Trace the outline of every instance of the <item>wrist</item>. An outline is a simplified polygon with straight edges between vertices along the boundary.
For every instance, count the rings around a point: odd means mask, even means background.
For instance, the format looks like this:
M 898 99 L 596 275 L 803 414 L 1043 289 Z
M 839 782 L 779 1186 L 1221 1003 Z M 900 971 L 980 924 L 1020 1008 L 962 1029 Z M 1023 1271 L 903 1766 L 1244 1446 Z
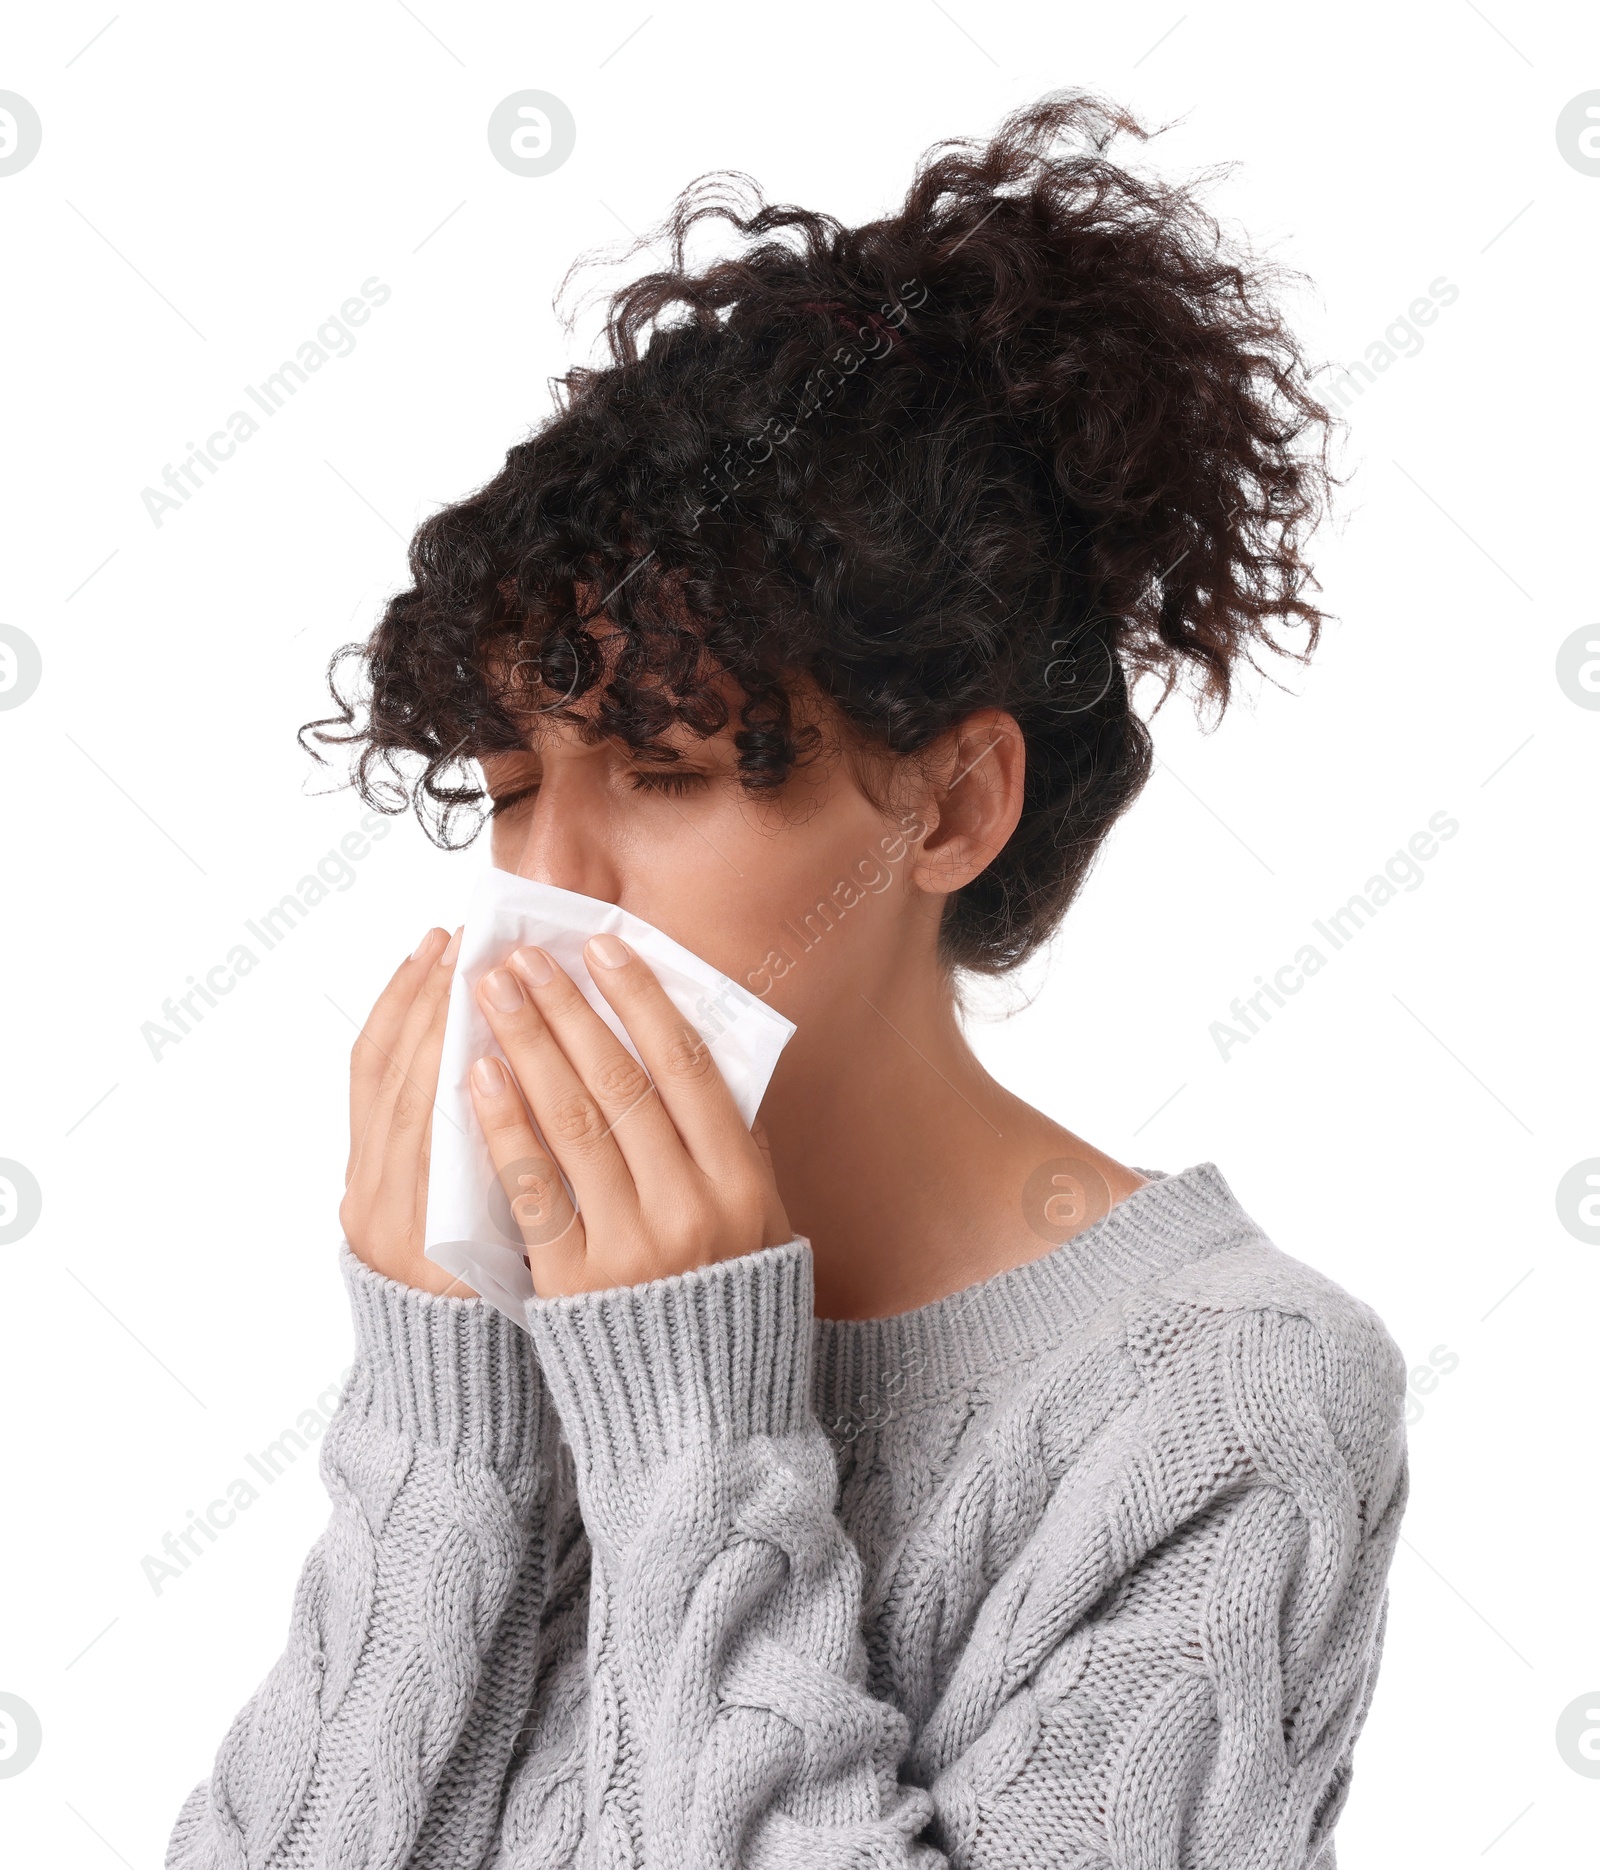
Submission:
M 485 1300 L 425 1292 L 369 1266 L 345 1240 L 340 1246 L 340 1263 L 354 1324 L 356 1363 L 350 1386 L 352 1405 L 404 1440 L 436 1447 L 452 1457 L 477 1461 L 505 1474 L 527 1459 L 553 1425 L 551 1405 L 526 1333 Z
M 793 1433 L 810 1419 L 813 1269 L 810 1242 L 800 1235 L 786 1243 L 637 1285 L 527 1301 L 527 1328 L 580 1472 L 653 1469 L 713 1443 Z

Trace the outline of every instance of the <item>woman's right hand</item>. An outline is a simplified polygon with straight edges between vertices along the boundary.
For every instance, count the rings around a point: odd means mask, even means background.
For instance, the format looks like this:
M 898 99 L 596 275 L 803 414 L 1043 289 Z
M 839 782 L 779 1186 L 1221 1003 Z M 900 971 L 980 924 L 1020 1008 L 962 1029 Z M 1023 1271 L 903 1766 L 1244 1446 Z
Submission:
M 377 1001 L 351 1052 L 350 1151 L 339 1221 L 353 1252 L 373 1270 L 421 1290 L 464 1297 L 478 1296 L 457 1277 L 423 1256 L 433 1109 L 451 981 L 461 933 L 434 928 L 396 972 Z

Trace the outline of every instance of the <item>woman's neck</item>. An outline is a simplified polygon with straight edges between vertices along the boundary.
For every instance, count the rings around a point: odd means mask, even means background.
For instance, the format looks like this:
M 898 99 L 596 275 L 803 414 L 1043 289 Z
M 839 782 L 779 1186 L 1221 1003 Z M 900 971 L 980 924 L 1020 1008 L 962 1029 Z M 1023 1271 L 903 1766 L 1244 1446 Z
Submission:
M 1141 1179 L 1008 1091 L 984 1069 L 966 1040 L 947 994 L 880 985 L 877 992 L 840 1005 L 826 1033 L 798 1031 L 780 1062 L 761 1109 L 780 1191 L 792 1226 L 813 1243 L 816 1315 L 826 1318 L 871 1318 L 910 1310 L 1046 1253 L 1141 1184 Z M 1084 1198 L 1051 1186 L 1053 1165 L 1083 1164 Z M 1054 1180 L 1070 1189 L 1075 1169 Z

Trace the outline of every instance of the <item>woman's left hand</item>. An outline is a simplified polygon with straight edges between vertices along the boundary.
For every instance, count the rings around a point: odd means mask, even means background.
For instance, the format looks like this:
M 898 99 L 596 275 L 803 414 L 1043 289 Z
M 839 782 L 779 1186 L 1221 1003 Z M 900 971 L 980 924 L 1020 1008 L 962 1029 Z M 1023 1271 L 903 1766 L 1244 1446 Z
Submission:
M 640 1052 L 642 1068 L 585 999 L 571 978 L 539 947 L 524 947 L 477 983 L 477 1000 L 516 1077 L 513 1083 L 499 1059 L 479 1059 L 471 1072 L 472 1098 L 497 1171 L 523 1236 L 536 1293 L 551 1297 L 642 1283 L 787 1242 L 793 1238 L 762 1139 L 746 1127 L 708 1045 L 680 1013 L 643 959 L 617 936 L 601 934 L 584 945 L 592 977 Z M 527 1119 L 529 1109 L 576 1193 L 582 1214 L 575 1214 L 558 1173 Z

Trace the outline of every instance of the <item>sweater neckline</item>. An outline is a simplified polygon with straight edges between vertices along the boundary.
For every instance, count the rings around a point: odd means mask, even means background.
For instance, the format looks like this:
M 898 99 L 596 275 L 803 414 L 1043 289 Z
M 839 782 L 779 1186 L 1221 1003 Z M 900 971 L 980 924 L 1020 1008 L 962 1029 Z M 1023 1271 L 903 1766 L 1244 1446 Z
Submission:
M 1175 1173 L 1140 1170 L 1150 1178 L 1087 1228 L 1038 1257 L 906 1312 L 867 1320 L 813 1319 L 813 1401 L 825 1427 L 874 1423 L 949 1394 L 968 1382 L 1057 1345 L 1073 1328 L 1119 1293 L 1261 1234 L 1213 1162 L 1202 1162 Z

